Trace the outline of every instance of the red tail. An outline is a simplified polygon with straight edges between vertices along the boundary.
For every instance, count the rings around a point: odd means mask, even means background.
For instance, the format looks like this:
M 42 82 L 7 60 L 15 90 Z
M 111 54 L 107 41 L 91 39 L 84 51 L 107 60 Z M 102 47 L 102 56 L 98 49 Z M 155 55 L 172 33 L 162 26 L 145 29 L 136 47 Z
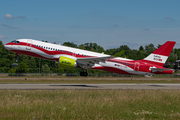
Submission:
M 155 54 L 157 54 L 165 56 L 170 56 L 168 55 L 172 52 L 171 51 L 173 48 L 176 42 L 172 41 L 168 41 L 165 43 L 152 53 Z
M 172 41 L 168 41 L 165 43 L 152 53 L 144 59 L 142 60 L 141 61 L 153 64 L 156 64 L 160 66 L 164 66 L 164 64 L 166 61 L 174 46 L 176 42 Z

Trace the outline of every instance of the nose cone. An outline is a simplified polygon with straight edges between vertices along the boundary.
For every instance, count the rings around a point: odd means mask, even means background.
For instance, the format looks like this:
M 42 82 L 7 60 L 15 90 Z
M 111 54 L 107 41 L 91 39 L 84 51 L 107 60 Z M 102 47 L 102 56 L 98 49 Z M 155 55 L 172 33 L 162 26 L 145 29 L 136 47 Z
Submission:
M 5 48 L 9 50 L 11 49 L 11 45 L 8 43 L 4 45 Z

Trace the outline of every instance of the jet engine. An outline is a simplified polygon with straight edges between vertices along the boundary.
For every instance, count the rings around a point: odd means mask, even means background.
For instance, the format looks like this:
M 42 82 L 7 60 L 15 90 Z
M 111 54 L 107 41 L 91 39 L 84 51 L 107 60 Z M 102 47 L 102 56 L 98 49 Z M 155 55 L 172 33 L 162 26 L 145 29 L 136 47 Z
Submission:
M 58 66 L 65 68 L 71 69 L 72 68 L 77 67 L 77 63 L 76 60 L 73 59 L 68 57 L 62 56 L 59 57 Z

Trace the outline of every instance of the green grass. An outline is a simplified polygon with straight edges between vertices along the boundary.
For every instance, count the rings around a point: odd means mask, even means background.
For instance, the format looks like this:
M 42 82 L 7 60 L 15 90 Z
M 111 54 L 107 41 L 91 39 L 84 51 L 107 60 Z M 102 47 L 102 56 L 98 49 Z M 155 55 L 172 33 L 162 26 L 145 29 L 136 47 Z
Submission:
M 18 119 L 38 120 L 51 119 L 49 120 L 70 119 L 83 119 L 81 120 L 89 119 L 93 120 L 112 119 L 120 119 L 124 120 L 129 119 L 136 119 L 140 120 L 149 119 L 180 119 L 180 90 L 0 90 L 0 119 Z

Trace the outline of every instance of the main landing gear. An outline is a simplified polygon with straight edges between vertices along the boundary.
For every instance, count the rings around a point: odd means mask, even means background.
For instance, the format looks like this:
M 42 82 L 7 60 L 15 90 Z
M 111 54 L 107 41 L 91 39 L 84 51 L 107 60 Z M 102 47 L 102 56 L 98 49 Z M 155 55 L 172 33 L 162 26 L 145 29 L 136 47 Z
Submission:
M 80 72 L 80 76 L 82 76 L 87 77 L 88 75 L 87 70 L 83 70 Z

